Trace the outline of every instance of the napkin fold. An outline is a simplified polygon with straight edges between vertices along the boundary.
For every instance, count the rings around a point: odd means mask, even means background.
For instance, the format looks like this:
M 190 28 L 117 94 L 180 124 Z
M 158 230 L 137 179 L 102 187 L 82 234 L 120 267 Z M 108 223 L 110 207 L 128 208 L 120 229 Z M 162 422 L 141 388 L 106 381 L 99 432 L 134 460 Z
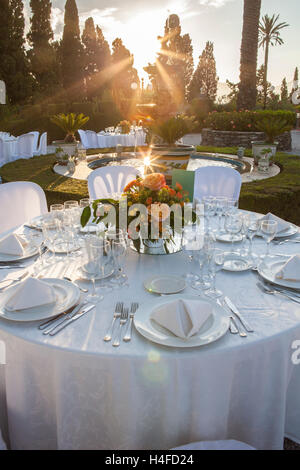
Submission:
M 6 310 L 10 311 L 14 311 L 25 310 L 31 308 L 43 306 L 52 304 L 56 301 L 56 297 L 55 292 L 53 287 L 44 281 L 30 277 L 23 281 L 19 286 L 14 292 L 12 296 L 8 300 L 5 306 Z
M 170 302 L 158 307 L 152 312 L 151 317 L 154 320 L 160 325 L 172 332 L 174 335 L 183 339 L 187 339 L 196 334 L 212 314 L 212 307 L 208 302 L 197 300 L 193 300 L 177 299 L 176 301 Z
M 259 220 L 261 221 L 265 220 L 276 221 L 277 223 L 277 233 L 279 233 L 285 231 L 290 228 L 290 223 L 282 219 L 271 213 L 268 213 Z
M 25 242 L 23 238 L 18 235 L 13 233 L 8 235 L 1 240 L 0 241 L 0 253 L 10 255 L 21 256 L 24 254 L 24 250 Z
M 300 281 L 300 255 L 293 255 L 276 274 L 276 278 L 279 279 L 290 281 L 296 281 L 294 282 Z

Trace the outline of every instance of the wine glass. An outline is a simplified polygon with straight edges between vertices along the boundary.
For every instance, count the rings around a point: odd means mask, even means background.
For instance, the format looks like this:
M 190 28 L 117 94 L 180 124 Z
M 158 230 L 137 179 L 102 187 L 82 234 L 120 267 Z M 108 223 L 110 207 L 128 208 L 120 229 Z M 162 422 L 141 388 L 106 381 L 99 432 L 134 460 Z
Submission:
M 199 264 L 200 272 L 199 279 L 193 282 L 191 285 L 194 289 L 203 291 L 202 290 L 206 288 L 206 284 L 203 271 L 205 263 L 210 261 L 215 245 L 215 240 L 210 234 L 204 233 L 202 239 L 200 243 L 199 251 L 197 253 L 196 258 Z
M 246 236 L 249 240 L 249 247 L 248 256 L 250 260 L 252 264 L 257 257 L 253 252 L 253 240 L 254 236 L 258 233 L 260 226 L 260 221 L 258 217 L 254 214 L 246 214 L 243 219 L 246 231 Z
M 63 214 L 64 206 L 63 204 L 54 204 L 50 206 L 50 212 L 51 216 L 60 220 L 64 219 L 63 218 Z
M 197 230 L 192 227 L 185 227 L 183 230 L 182 247 L 183 251 L 187 256 L 190 263 L 193 263 L 194 260 L 197 260 L 197 256 L 200 248 Z M 185 275 L 186 280 L 192 282 L 198 280 L 199 276 L 194 273 L 190 271 Z
M 127 282 L 128 278 L 124 271 L 124 267 L 126 256 L 127 244 L 125 238 L 122 236 L 112 240 L 111 246 L 112 248 L 112 255 L 113 259 L 117 272 L 115 276 L 111 281 L 112 283 L 116 282 L 120 286 Z
M 225 210 L 227 206 L 228 202 L 228 198 L 224 197 L 216 197 L 215 200 L 216 214 L 218 217 L 218 232 L 221 233 L 225 230 L 223 229 L 222 228 L 222 218 L 225 213 Z
M 92 282 L 92 293 L 86 298 L 92 302 L 98 302 L 104 299 L 104 296 L 97 291 L 96 286 L 96 279 L 100 277 L 104 277 L 105 273 L 105 269 L 111 261 L 111 248 L 110 243 L 102 239 L 95 236 L 91 236 L 86 238 L 86 246 L 87 262 L 84 266 L 85 270 Z M 102 286 L 103 291 L 104 286 Z
M 210 232 L 211 228 L 211 218 L 215 215 L 216 211 L 216 202 L 214 197 L 210 196 L 204 196 L 202 200 L 204 207 L 204 216 L 207 222 L 207 232 Z
M 277 232 L 277 227 L 278 225 L 276 221 L 270 220 L 262 220 L 260 226 L 260 230 L 261 234 L 266 242 L 267 242 L 267 246 L 265 255 L 264 260 L 266 260 L 269 256 L 270 247 L 270 243 L 274 238 Z
M 234 250 L 233 247 L 234 241 L 238 240 L 237 239 L 237 235 L 241 232 L 243 224 L 243 217 L 241 213 L 235 212 L 228 212 L 225 218 L 225 228 L 226 232 L 230 234 L 231 248 L 231 252 L 235 251 Z
M 216 276 L 217 272 L 221 270 L 223 268 L 224 262 L 224 253 L 222 250 L 218 249 L 214 249 L 212 255 L 210 262 L 210 267 L 209 265 L 211 279 L 212 283 L 210 288 L 206 290 L 205 290 L 204 294 L 209 297 L 213 298 L 217 298 L 222 297 L 223 293 L 222 291 L 217 289 L 216 286 Z
M 61 227 L 60 225 L 60 221 L 59 220 L 55 218 L 51 219 L 44 220 L 42 223 L 42 233 L 44 238 L 44 242 L 52 253 L 52 256 L 48 259 L 52 259 L 55 255 L 55 242 L 57 239 L 59 235 Z

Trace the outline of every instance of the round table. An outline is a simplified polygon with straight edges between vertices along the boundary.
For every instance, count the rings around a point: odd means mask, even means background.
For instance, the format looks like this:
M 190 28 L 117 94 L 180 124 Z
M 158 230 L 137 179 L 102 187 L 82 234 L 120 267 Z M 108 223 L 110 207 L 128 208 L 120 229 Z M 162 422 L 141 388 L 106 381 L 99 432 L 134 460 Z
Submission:
M 104 300 L 95 309 L 53 337 L 43 336 L 36 323 L 19 324 L 0 319 L 0 338 L 6 346 L 5 386 L 10 442 L 12 449 L 170 449 L 190 442 L 227 439 L 236 439 L 259 449 L 282 449 L 284 435 L 300 442 L 300 409 L 299 404 L 300 366 L 292 360 L 295 346 L 300 339 L 300 305 L 283 297 L 263 294 L 256 285 L 258 274 L 252 270 L 240 273 L 222 272 L 217 273 L 217 285 L 238 307 L 255 331 L 244 338 L 229 332 L 216 342 L 203 347 L 182 349 L 164 347 L 147 340 L 134 330 L 131 343 L 122 342 L 119 348 L 113 348 L 111 343 L 104 342 L 103 338 L 111 322 L 115 303 L 122 300 L 129 306 L 131 302 L 139 302 L 141 308 L 150 304 L 154 297 L 143 288 L 143 281 L 155 274 L 183 274 L 190 268 L 183 252 L 167 256 L 155 256 L 139 255 L 129 249 L 126 266 L 130 286 L 106 294 Z M 290 243 L 282 246 L 272 245 L 272 253 L 297 253 L 297 244 Z M 64 275 L 65 263 L 58 263 L 48 268 L 47 277 Z M 261 238 L 255 238 L 254 247 L 259 254 L 265 251 L 265 243 Z M 197 291 L 188 286 L 185 292 L 197 295 Z M 6 271 L 0 270 L 0 276 L 4 277 Z

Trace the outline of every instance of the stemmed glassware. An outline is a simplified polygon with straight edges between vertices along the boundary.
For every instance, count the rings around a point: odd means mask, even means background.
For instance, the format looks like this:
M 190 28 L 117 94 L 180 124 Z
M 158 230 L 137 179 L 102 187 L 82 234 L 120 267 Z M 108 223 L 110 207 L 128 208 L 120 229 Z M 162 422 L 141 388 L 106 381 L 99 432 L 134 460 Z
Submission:
M 262 220 L 260 226 L 260 232 L 264 239 L 266 240 L 267 244 L 266 252 L 264 257 L 264 261 L 266 261 L 269 256 L 270 248 L 270 243 L 274 238 L 277 232 L 277 227 L 278 225 L 276 221 L 270 220 Z
M 216 276 L 217 272 L 221 270 L 223 268 L 224 262 L 224 253 L 222 250 L 218 249 L 214 249 L 211 257 L 210 264 L 210 273 L 212 282 L 211 287 L 207 290 L 205 290 L 204 294 L 212 298 L 218 298 L 222 296 L 223 295 L 222 291 L 218 290 L 216 287 Z
M 120 229 L 113 228 L 108 230 L 105 234 L 105 238 L 111 245 L 112 252 L 112 256 L 116 272 L 115 276 L 111 280 L 112 283 L 115 283 L 120 286 L 127 282 L 128 278 L 124 271 L 124 266 L 126 257 L 126 253 L 128 244 L 128 238 L 127 233 Z
M 231 248 L 231 252 L 234 252 L 234 243 L 237 239 L 236 236 L 241 232 L 243 224 L 243 217 L 241 213 L 235 212 L 230 212 L 226 214 L 225 221 L 225 228 L 226 232 L 230 234 Z
M 202 201 L 204 205 L 204 216 L 206 220 L 207 224 L 206 225 L 206 231 L 209 232 L 211 231 L 211 218 L 215 215 L 216 211 L 216 200 L 214 197 L 210 196 L 206 196 L 204 197 L 203 197 Z
M 87 298 L 87 300 L 93 302 L 98 302 L 104 299 L 104 296 L 96 290 L 96 281 L 97 277 L 103 278 L 105 274 L 105 269 L 111 262 L 111 247 L 110 243 L 102 238 L 98 238 L 95 236 L 91 236 L 86 238 L 87 263 L 85 266 L 85 270 L 89 276 L 92 281 L 92 290 L 91 294 Z
M 44 242 L 48 248 L 52 251 L 53 255 L 49 258 L 51 260 L 55 255 L 55 243 L 59 236 L 60 232 L 60 223 L 58 219 L 54 218 L 55 219 L 49 218 L 51 219 L 44 220 L 42 224 L 42 231 L 44 239 Z
M 200 246 L 196 256 L 196 258 L 199 264 L 200 272 L 199 279 L 191 283 L 192 288 L 202 291 L 206 288 L 206 285 L 204 277 L 204 266 L 205 262 L 209 263 L 211 259 L 215 246 L 215 242 L 214 237 L 209 234 L 204 233 L 202 237 L 202 244 L 200 241 Z
M 222 219 L 225 214 L 225 212 L 228 202 L 228 198 L 224 197 L 216 197 L 215 200 L 215 210 L 216 214 L 218 217 L 218 233 L 220 234 L 225 230 L 223 229 L 222 228 Z
M 198 233 L 196 229 L 192 227 L 186 227 L 183 229 L 182 246 L 183 251 L 188 258 L 189 262 L 191 263 L 197 259 L 198 254 L 200 247 L 198 237 Z M 192 282 L 198 280 L 200 276 L 190 271 L 184 276 L 188 282 Z
M 243 221 L 245 227 L 246 235 L 246 236 L 249 240 L 249 247 L 248 256 L 251 263 L 253 263 L 257 257 L 253 252 L 253 240 L 254 236 L 258 233 L 260 226 L 260 221 L 258 217 L 254 214 L 248 214 L 244 216 Z

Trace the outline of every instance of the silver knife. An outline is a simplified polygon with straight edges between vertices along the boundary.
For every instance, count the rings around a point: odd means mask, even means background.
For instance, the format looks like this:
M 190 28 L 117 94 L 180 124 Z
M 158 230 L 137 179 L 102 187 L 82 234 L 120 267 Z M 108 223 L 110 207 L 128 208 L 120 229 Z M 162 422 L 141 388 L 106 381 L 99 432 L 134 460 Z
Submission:
M 53 324 L 58 320 L 61 318 L 64 318 L 64 321 L 69 318 L 71 318 L 72 315 L 77 313 L 79 309 L 83 307 L 85 303 L 81 303 L 77 304 L 70 309 L 59 314 L 43 323 L 38 326 L 38 329 L 43 330 L 44 330 L 48 327 L 52 327 L 47 329 L 49 330 L 43 334 L 48 334 L 51 330 L 54 325 Z M 58 326 L 58 324 L 55 325 Z
M 227 305 L 230 309 L 236 316 L 240 321 L 242 325 L 243 325 L 247 332 L 254 332 L 254 331 L 248 323 L 241 317 L 240 313 L 236 307 L 228 297 L 225 297 L 224 299 Z
M 96 305 L 92 304 L 85 307 L 80 311 L 76 314 L 72 316 L 73 317 L 68 320 L 64 321 L 61 325 L 59 325 L 52 330 L 49 334 L 51 335 L 49 336 L 53 336 L 55 335 L 62 330 L 67 326 L 77 320 L 83 316 L 91 310 L 95 308 L 95 306 Z

